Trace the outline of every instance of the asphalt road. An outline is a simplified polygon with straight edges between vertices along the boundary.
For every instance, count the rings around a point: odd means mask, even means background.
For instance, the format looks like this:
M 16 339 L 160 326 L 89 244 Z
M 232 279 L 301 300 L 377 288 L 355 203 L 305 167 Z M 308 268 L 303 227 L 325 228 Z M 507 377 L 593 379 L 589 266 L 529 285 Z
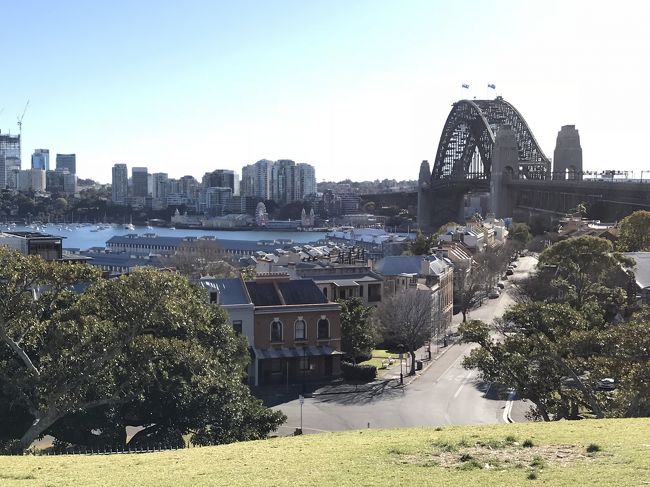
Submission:
M 302 425 L 304 433 L 313 433 L 368 428 L 380 428 L 461 424 L 484 424 L 505 422 L 504 411 L 506 404 L 504 391 L 499 391 L 478 379 L 478 373 L 462 368 L 462 359 L 474 345 L 462 344 L 449 347 L 422 375 L 409 385 L 403 388 L 388 384 L 374 384 L 368 391 L 353 393 L 320 395 L 305 398 L 302 408 Z M 507 290 L 499 298 L 486 300 L 482 306 L 470 313 L 469 319 L 480 319 L 488 322 L 501 315 L 508 306 L 514 302 Z M 288 416 L 287 422 L 277 430 L 279 435 L 289 435 L 300 426 L 301 409 L 300 402 L 296 399 L 273 407 L 282 411 Z M 510 281 L 525 277 L 534 267 L 535 260 L 529 257 L 519 259 L 518 266 Z M 458 315 L 453 318 L 456 323 L 462 318 Z

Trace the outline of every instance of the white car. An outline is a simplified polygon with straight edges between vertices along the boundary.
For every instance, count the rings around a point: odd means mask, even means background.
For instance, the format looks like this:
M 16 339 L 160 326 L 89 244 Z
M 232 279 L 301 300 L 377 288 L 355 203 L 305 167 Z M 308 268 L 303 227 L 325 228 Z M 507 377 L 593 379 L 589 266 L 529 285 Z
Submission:
M 495 299 L 499 297 L 500 296 L 500 292 L 498 288 L 494 288 L 489 291 L 488 296 L 491 299 Z

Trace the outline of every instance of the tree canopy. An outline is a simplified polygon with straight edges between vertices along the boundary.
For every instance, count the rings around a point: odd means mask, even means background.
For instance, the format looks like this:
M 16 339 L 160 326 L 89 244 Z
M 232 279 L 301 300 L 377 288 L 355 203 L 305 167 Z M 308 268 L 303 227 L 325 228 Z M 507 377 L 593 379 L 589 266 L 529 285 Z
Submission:
M 340 300 L 341 310 L 340 321 L 341 319 L 341 349 L 349 358 L 356 362 L 357 357 L 370 354 L 375 344 L 375 333 L 371 307 L 365 306 L 363 302 L 360 298 L 350 298 L 346 300 Z
M 515 223 L 509 233 L 509 236 L 512 241 L 517 243 L 522 249 L 526 247 L 533 237 L 529 226 L 525 223 Z
M 627 297 L 626 286 L 630 278 L 626 271 L 634 262 L 613 251 L 609 240 L 588 236 L 561 240 L 540 254 L 538 272 L 519 290 L 527 296 L 520 303 L 510 309 L 490 326 L 476 320 L 463 324 L 460 329 L 464 341 L 479 344 L 463 362 L 466 367 L 479 369 L 485 379 L 503 384 L 516 390 L 520 396 L 534 403 L 533 417 L 546 419 L 577 419 L 584 416 L 603 417 L 643 416 L 650 414 L 650 344 L 648 340 L 650 310 L 634 314 L 634 300 Z
M 183 435 L 191 434 L 196 443 L 219 443 L 264 437 L 284 420 L 283 415 L 263 408 L 242 381 L 249 358 L 245 343 L 228 325 L 222 310 L 207 303 L 204 293 L 178 274 L 143 268 L 116 279 L 103 279 L 90 267 L 42 261 L 39 257 L 28 257 L 0 248 L 0 278 L 5 284 L 0 291 L 0 377 L 0 442 L 24 450 L 38 437 L 50 433 L 58 442 L 92 446 L 113 446 L 126 444 L 125 426 L 136 426 L 142 429 L 130 442 L 159 441 L 179 444 Z
M 617 244 L 619 251 L 629 252 L 650 251 L 650 211 L 642 210 L 633 213 L 624 218 L 619 225 L 619 239 Z
M 556 243 L 542 252 L 539 258 L 539 267 L 552 266 L 555 270 L 552 286 L 562 292 L 565 300 L 578 309 L 591 300 L 597 300 L 603 303 L 607 302 L 620 307 L 625 302 L 625 296 L 621 288 L 613 286 L 611 279 L 619 273 L 622 268 L 630 268 L 634 266 L 634 261 L 614 251 L 611 242 L 603 238 L 588 236 L 580 236 L 567 239 Z

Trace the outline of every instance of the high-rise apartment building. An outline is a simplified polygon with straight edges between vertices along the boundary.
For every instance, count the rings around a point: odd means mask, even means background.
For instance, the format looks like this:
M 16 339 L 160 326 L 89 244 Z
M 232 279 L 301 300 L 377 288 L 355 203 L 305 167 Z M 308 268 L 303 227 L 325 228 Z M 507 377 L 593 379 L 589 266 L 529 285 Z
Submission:
M 132 196 L 138 198 L 138 197 L 145 198 L 149 195 L 149 186 L 148 182 L 149 176 L 147 167 L 132 167 Z
M 226 187 L 231 189 L 233 195 L 236 194 L 235 190 L 238 189 L 238 178 L 235 172 L 231 170 L 219 169 L 206 174 L 203 176 L 202 183 L 204 189 L 215 187 L 224 188 Z
M 76 167 L 76 154 L 56 154 L 56 169 L 67 169 L 69 173 L 73 174 L 77 174 Z
M 13 173 L 21 168 L 20 160 L 21 148 L 20 135 L 5 135 L 0 133 L 0 189 L 4 189 L 11 185 L 10 182 Z
M 46 185 L 46 171 L 42 169 L 29 169 L 25 170 L 21 170 L 18 175 L 17 188 L 20 191 L 29 192 L 27 191 L 41 192 L 45 191 Z
M 292 202 L 296 200 L 295 189 L 295 183 L 296 163 L 291 160 L 277 160 L 272 167 L 272 188 L 271 186 L 272 199 L 279 204 L 284 205 Z
M 271 198 L 271 185 L 273 161 L 263 159 L 253 164 L 242 167 L 241 190 L 241 194 L 244 196 L 257 197 L 266 200 Z
M 296 180 L 295 184 L 296 188 L 296 195 L 297 199 L 302 200 L 311 195 L 316 194 L 317 190 L 316 185 L 315 169 L 312 165 L 303 163 L 297 165 L 296 175 L 295 173 Z
M 36 149 L 31 157 L 31 169 L 40 169 L 46 171 L 50 170 L 49 163 L 49 149 Z
M 112 169 L 112 200 L 114 204 L 124 205 L 128 196 L 128 169 L 126 164 L 115 164 Z
M 152 176 L 152 189 L 151 193 L 153 198 L 159 200 L 159 204 L 166 208 L 166 203 L 167 195 L 169 191 L 169 179 L 167 173 L 153 173 Z

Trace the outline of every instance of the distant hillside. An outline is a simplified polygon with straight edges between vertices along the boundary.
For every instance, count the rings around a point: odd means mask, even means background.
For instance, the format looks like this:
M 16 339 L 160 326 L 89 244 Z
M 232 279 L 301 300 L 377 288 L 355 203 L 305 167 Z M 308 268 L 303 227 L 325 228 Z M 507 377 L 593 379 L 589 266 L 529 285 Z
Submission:
M 590 420 L 571 422 L 515 424 L 475 427 L 420 428 L 399 430 L 366 430 L 285 438 L 150 454 L 38 457 L 0 457 L 0 485 L 5 487 L 38 485 L 67 486 L 109 485 L 114 486 L 321 486 L 437 486 L 524 485 L 599 486 L 610 485 L 625 486 L 650 484 L 650 419 Z

